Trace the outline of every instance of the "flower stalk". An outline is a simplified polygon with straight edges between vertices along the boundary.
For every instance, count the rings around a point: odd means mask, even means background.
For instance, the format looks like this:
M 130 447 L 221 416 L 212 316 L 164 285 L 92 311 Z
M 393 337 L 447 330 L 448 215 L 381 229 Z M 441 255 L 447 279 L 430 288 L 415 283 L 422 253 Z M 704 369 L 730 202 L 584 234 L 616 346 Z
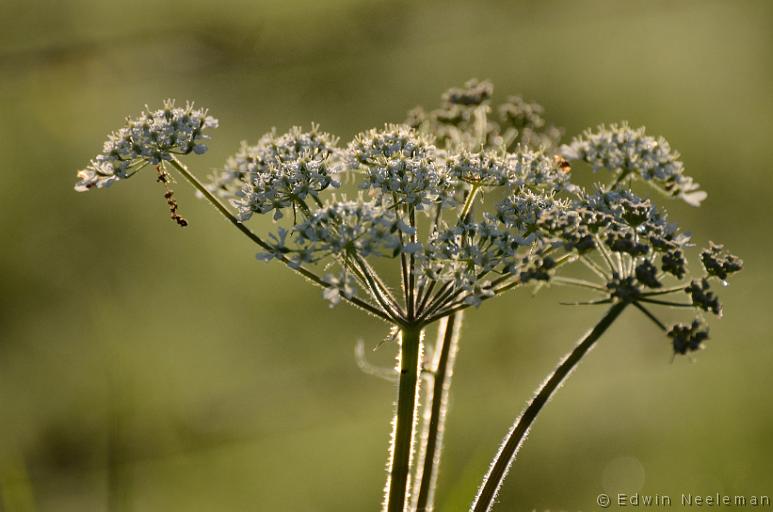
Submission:
M 400 340 L 398 398 L 393 428 L 391 452 L 385 507 L 386 512 L 405 512 L 408 501 L 408 491 L 410 483 L 410 473 L 413 456 L 414 433 L 417 417 L 417 399 L 420 381 L 422 344 L 422 331 L 420 326 L 406 326 L 401 329 Z
M 462 322 L 463 313 L 458 313 L 448 317 L 441 322 L 431 370 L 432 379 L 427 391 L 424 431 L 421 436 L 422 444 L 421 451 L 418 461 L 414 485 L 414 502 L 413 511 L 418 512 L 428 512 L 434 509 L 434 497 L 441 456 L 450 389 Z
M 612 306 L 592 330 L 585 335 L 571 352 L 567 355 L 539 389 L 534 397 L 509 431 L 479 488 L 478 493 L 471 507 L 471 512 L 487 512 L 491 510 L 502 483 L 508 472 L 531 426 L 544 406 L 584 356 L 594 345 L 624 310 L 629 303 L 620 301 Z

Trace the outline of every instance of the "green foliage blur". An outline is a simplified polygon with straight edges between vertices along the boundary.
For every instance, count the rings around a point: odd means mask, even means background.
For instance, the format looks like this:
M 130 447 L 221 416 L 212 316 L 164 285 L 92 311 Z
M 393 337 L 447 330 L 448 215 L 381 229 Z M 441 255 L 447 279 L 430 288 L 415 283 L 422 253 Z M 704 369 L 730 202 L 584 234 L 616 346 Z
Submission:
M 721 241 L 745 260 L 746 268 L 722 294 L 727 318 L 715 322 L 707 351 L 673 361 L 667 338 L 632 309 L 614 326 L 543 413 L 505 484 L 498 511 L 593 510 L 599 492 L 773 494 L 773 322 L 770 314 L 773 270 L 771 143 L 773 135 L 773 3 L 766 1 L 584 1 L 502 2 L 337 0 L 203 1 L 2 0 L 0 15 L 0 511 L 359 511 L 379 509 L 395 386 L 358 371 L 352 354 L 357 338 L 374 348 L 388 334 L 384 325 L 343 305 L 331 310 L 318 291 L 277 265 L 256 262 L 253 247 L 180 181 L 175 187 L 181 211 L 192 224 L 183 230 L 169 220 L 162 189 L 147 172 L 105 191 L 73 192 L 74 173 L 99 151 L 103 138 L 127 116 L 170 96 L 208 106 L 221 123 L 205 156 L 186 160 L 201 177 L 220 165 L 243 138 L 253 141 L 266 130 L 314 121 L 346 140 L 360 130 L 399 120 L 416 104 L 434 107 L 442 90 L 473 77 L 492 79 L 499 97 L 518 92 L 545 105 L 548 118 L 572 135 L 595 124 L 624 120 L 667 138 L 682 154 L 689 173 L 710 192 L 702 209 L 660 200 L 698 242 Z M 440 512 L 465 510 L 504 433 L 534 389 L 572 343 L 601 316 L 602 309 L 561 307 L 557 301 L 584 297 L 581 290 L 550 289 L 533 297 L 526 291 L 499 299 L 466 316 L 437 495 Z M 392 365 L 396 346 L 388 343 L 368 356 L 374 364 Z

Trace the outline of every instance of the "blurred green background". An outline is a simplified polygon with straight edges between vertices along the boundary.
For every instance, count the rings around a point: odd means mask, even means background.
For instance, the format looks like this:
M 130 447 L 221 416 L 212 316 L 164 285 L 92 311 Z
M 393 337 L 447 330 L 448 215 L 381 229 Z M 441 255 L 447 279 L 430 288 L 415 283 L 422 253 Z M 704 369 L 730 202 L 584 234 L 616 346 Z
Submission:
M 201 176 L 220 164 L 242 139 L 254 140 L 266 130 L 316 121 L 345 140 L 358 131 L 395 120 L 417 104 L 434 106 L 441 91 L 474 76 L 493 80 L 499 97 L 518 92 L 545 104 L 549 119 L 573 134 L 602 122 L 625 120 L 667 137 L 710 196 L 701 210 L 670 202 L 667 209 L 704 244 L 709 237 L 726 243 L 746 260 L 746 269 L 723 294 L 727 318 L 714 322 L 709 351 L 672 361 L 667 340 L 642 316 L 628 311 L 544 411 L 506 482 L 498 511 L 593 510 L 598 492 L 773 494 L 773 344 L 770 295 L 773 290 L 770 149 L 773 130 L 773 3 L 765 1 L 676 1 L 410 2 L 366 0 L 187 1 L 3 0 L 0 6 L 0 234 L 0 511 L 365 511 L 379 508 L 394 386 L 358 371 L 352 354 L 357 338 L 374 347 L 386 334 L 385 326 L 344 306 L 330 310 L 318 291 L 278 266 L 255 262 L 253 247 L 180 182 L 176 192 L 191 227 L 181 230 L 169 220 L 160 188 L 144 175 L 104 192 L 74 193 L 74 171 L 84 166 L 124 117 L 170 96 L 207 106 L 222 123 L 206 156 L 187 160 Z M 505 430 L 548 370 L 599 315 L 601 310 L 560 307 L 557 300 L 577 297 L 574 291 L 551 290 L 536 297 L 520 292 L 467 314 L 455 380 L 438 493 L 439 511 L 464 511 Z M 396 348 L 388 344 L 369 357 L 378 364 L 390 365 Z

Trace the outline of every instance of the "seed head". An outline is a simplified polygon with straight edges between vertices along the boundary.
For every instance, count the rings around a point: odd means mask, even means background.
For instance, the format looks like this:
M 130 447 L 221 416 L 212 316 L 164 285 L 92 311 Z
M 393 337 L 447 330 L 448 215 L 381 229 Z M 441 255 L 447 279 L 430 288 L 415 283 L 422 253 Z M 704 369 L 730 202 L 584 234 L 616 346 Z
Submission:
M 488 81 L 479 81 L 476 79 L 471 79 L 464 84 L 464 87 L 458 88 L 452 88 L 445 92 L 442 97 L 443 101 L 451 105 L 472 106 L 477 106 L 482 104 L 490 99 L 493 93 L 494 88 L 492 83 Z
M 702 250 L 701 255 L 701 260 L 708 276 L 713 276 L 725 281 L 729 275 L 741 270 L 743 266 L 743 261 L 739 258 L 731 254 L 724 250 L 724 246 L 713 242 L 709 242 L 709 247 Z
M 710 312 L 718 316 L 722 316 L 722 307 L 717 296 L 711 290 L 708 279 L 704 278 L 700 280 L 694 280 L 685 288 L 685 292 L 690 296 L 693 305 L 705 311 Z
M 709 328 L 700 319 L 696 319 L 689 325 L 680 323 L 672 326 L 667 333 L 672 340 L 673 351 L 677 354 L 683 354 L 703 348 L 702 343 L 709 338 Z

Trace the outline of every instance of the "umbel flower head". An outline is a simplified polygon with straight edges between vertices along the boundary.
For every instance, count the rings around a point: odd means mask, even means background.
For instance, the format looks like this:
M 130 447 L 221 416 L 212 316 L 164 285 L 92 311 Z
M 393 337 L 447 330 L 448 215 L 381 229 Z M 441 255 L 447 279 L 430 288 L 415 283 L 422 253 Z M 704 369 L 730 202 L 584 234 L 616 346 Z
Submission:
M 615 184 L 623 184 L 627 179 L 638 178 L 645 181 L 666 194 L 680 198 L 691 205 L 698 206 L 707 196 L 692 179 L 684 174 L 684 167 L 679 154 L 672 150 L 668 142 L 662 137 L 656 138 L 646 135 L 644 128 L 633 129 L 625 123 L 620 125 L 600 126 L 594 131 L 588 130 L 581 136 L 577 137 L 568 145 L 561 146 L 561 153 L 568 161 L 581 160 L 591 165 L 594 171 L 605 169 L 613 172 Z
M 720 315 L 722 308 L 711 285 L 742 269 L 742 261 L 712 242 L 699 256 L 704 271 L 696 278 L 688 278 L 687 257 L 691 240 L 649 199 L 631 191 L 630 180 L 641 179 L 666 193 L 696 205 L 705 195 L 684 172 L 679 156 L 662 137 L 657 139 L 623 125 L 589 131 L 559 149 L 560 131 L 544 121 L 542 107 L 514 95 L 496 106 L 491 83 L 474 80 L 443 94 L 438 110 L 415 109 L 406 124 L 390 124 L 359 133 L 346 145 L 314 124 L 309 131 L 296 127 L 281 135 L 271 130 L 253 145 L 245 143 L 204 186 L 175 157 L 205 151 L 206 131 L 218 122 L 192 105 L 177 109 L 172 102 L 127 121 L 126 127 L 111 135 L 102 153 L 79 176 L 78 190 L 107 186 L 149 164 L 158 166 L 159 180 L 167 184 L 166 163 L 175 168 L 261 249 L 258 259 L 281 262 L 323 288 L 323 296 L 332 303 L 349 302 L 398 326 L 423 326 L 521 286 L 578 285 L 601 296 L 584 304 L 632 304 L 670 335 L 676 354 L 698 349 L 708 336 L 701 322 L 667 328 L 649 309 L 654 306 L 680 307 Z M 585 190 L 572 183 L 571 160 L 612 171 L 611 182 Z M 253 217 L 270 213 L 276 227 L 264 238 L 246 226 Z M 590 273 L 591 281 L 567 276 L 563 272 L 571 264 Z M 682 294 L 684 300 L 671 300 L 671 294 Z
M 192 103 L 186 103 L 185 107 L 176 107 L 174 100 L 165 100 L 161 109 L 151 110 L 146 107 L 146 111 L 135 117 L 126 117 L 125 126 L 110 134 L 104 144 L 102 152 L 94 158 L 86 168 L 78 172 L 79 181 L 75 186 L 76 191 L 85 191 L 95 188 L 106 188 L 116 181 L 128 178 L 147 165 L 157 165 L 165 161 L 170 161 L 174 155 L 202 154 L 207 151 L 206 141 L 210 138 L 206 131 L 218 127 L 218 120 L 208 115 L 206 110 L 196 109 Z
M 403 125 L 387 125 L 382 129 L 372 129 L 357 135 L 347 148 L 347 159 L 351 170 L 359 173 L 361 178 L 360 188 L 371 191 L 382 203 L 392 202 L 394 206 L 405 207 L 417 210 L 423 210 L 439 202 L 454 203 L 446 196 L 450 189 L 449 175 L 442 155 L 433 144 L 433 139 L 429 136 L 420 134 L 413 129 Z
M 609 191 L 599 189 L 592 193 L 580 192 L 569 207 L 549 208 L 543 211 L 537 224 L 537 230 L 544 239 L 554 238 L 552 244 L 574 249 L 579 261 L 587 267 L 597 282 L 557 277 L 556 282 L 587 288 L 601 294 L 599 299 L 578 304 L 598 305 L 622 301 L 633 305 L 672 337 L 675 352 L 680 354 L 700 348 L 703 341 L 708 338 L 708 329 L 701 318 L 696 319 L 688 331 L 679 324 L 667 329 L 648 308 L 658 306 L 693 309 L 721 316 L 722 308 L 718 298 L 711 288 L 711 280 L 721 276 L 721 280 L 742 269 L 742 261 L 713 243 L 701 252 L 702 278 L 685 281 L 687 265 L 684 253 L 690 245 L 690 237 L 669 222 L 665 214 L 656 208 L 649 199 L 641 198 L 629 190 L 616 189 Z M 682 293 L 688 300 L 672 300 L 669 296 Z
M 279 136 L 273 131 L 261 137 L 256 145 L 251 146 L 243 142 L 239 151 L 227 161 L 222 171 L 212 178 L 208 188 L 223 197 L 232 199 L 232 203 L 239 211 L 241 220 L 247 220 L 255 213 L 267 213 L 273 211 L 275 220 L 282 217 L 282 210 L 289 207 L 309 209 L 305 201 L 312 200 L 319 203 L 319 193 L 330 187 L 337 188 L 339 184 L 336 176 L 342 169 L 342 165 L 338 160 L 337 138 L 321 131 L 317 125 L 312 125 L 311 130 L 305 131 L 299 127 L 294 127 L 288 132 Z

